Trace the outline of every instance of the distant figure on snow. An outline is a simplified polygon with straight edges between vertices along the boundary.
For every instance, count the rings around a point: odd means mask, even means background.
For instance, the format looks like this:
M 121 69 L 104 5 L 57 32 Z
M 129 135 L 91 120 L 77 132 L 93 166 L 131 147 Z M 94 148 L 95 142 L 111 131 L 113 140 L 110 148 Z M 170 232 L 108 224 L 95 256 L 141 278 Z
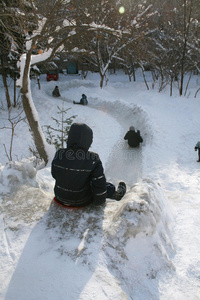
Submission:
M 131 147 L 139 147 L 140 143 L 144 142 L 143 141 L 142 137 L 140 135 L 140 131 L 135 132 L 135 129 L 132 125 L 129 129 L 129 130 L 124 137 L 124 140 L 128 140 L 128 145 Z
M 87 105 L 88 103 L 87 96 L 84 94 L 82 94 L 82 99 L 81 97 L 80 102 L 77 102 L 73 101 L 74 104 Z
M 198 149 L 198 158 L 197 162 L 200 162 L 200 141 L 198 142 L 197 143 L 194 149 L 195 149 L 196 152 Z
M 53 89 L 52 95 L 55 97 L 60 97 L 61 96 L 59 90 L 58 86 L 55 86 L 54 91 Z
M 124 182 L 120 182 L 116 191 L 114 184 L 106 182 L 102 163 L 97 153 L 92 152 L 88 150 L 92 143 L 93 139 L 93 132 L 91 128 L 85 124 L 81 123 L 73 123 L 70 128 L 67 144 L 67 148 L 63 149 L 59 149 L 56 153 L 52 163 L 51 171 L 52 175 L 55 180 L 55 185 L 54 190 L 55 196 L 54 200 L 60 204 L 70 207 L 83 207 L 92 204 L 97 205 L 101 205 L 105 204 L 107 198 L 120 201 L 126 192 L 126 185 Z

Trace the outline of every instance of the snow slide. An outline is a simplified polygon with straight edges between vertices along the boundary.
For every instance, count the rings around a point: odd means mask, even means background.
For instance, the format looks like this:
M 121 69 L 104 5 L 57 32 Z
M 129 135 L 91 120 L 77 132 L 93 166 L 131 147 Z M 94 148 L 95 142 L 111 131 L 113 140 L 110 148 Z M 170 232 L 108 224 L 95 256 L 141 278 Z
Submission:
M 173 273 L 174 267 L 170 259 L 174 252 L 170 237 L 170 213 L 165 195 L 159 185 L 147 179 L 142 180 L 142 148 L 138 151 L 133 149 L 129 149 L 123 139 L 124 134 L 132 123 L 141 130 L 145 147 L 152 139 L 145 115 L 139 107 L 127 107 L 122 103 L 115 101 L 111 103 L 94 100 L 92 106 L 87 108 L 87 112 L 91 115 L 91 111 L 97 109 L 118 121 L 121 127 L 121 134 L 118 138 L 120 142 L 113 144 L 106 167 L 106 173 L 113 182 L 117 182 L 123 178 L 128 184 L 129 189 L 123 200 L 119 202 L 108 200 L 106 207 L 95 208 L 91 207 L 75 210 L 67 210 L 52 202 L 53 192 L 53 181 L 51 177 L 49 167 L 36 173 L 33 161 L 26 160 L 2 167 L 0 171 L 0 185 L 5 193 L 1 195 L 0 210 L 1 242 L 0 246 L 1 264 L 0 298 L 7 300 L 17 299 L 24 300 L 56 300 L 91 300 L 95 299 L 116 300 L 134 299 L 153 300 L 160 299 L 159 282 L 166 277 L 166 270 Z

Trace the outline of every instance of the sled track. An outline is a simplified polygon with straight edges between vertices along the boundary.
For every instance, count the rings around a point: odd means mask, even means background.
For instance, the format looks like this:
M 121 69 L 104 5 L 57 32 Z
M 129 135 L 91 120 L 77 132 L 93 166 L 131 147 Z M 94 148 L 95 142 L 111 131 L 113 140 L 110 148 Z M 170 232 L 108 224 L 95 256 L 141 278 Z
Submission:
M 118 100 L 111 102 L 107 101 L 103 101 L 97 98 L 90 97 L 89 102 L 89 108 L 96 109 L 101 111 L 115 118 L 122 128 L 121 133 L 116 144 L 113 146 L 113 150 L 111 151 L 107 165 L 105 167 L 105 171 L 107 180 L 111 180 L 115 185 L 121 180 L 126 181 L 127 185 L 131 186 L 135 183 L 141 180 L 142 176 L 142 155 L 143 151 L 141 147 L 137 149 L 130 148 L 124 140 L 124 135 L 128 130 L 130 126 L 134 126 L 136 130 L 140 130 L 143 140 L 142 147 L 151 142 L 152 138 L 151 128 L 150 128 L 147 115 L 140 107 L 132 104 L 128 106 Z M 66 99 L 61 99 L 70 103 L 72 102 Z
M 70 299 L 90 300 L 95 299 L 114 299 L 118 300 L 133 299 L 142 299 L 137 296 L 137 287 L 147 295 L 146 299 L 157 299 L 156 288 L 153 297 L 148 289 L 148 279 L 154 279 L 155 287 L 157 282 L 156 275 L 163 268 L 171 268 L 165 249 L 168 238 L 165 230 L 161 231 L 162 235 L 158 240 L 158 244 L 152 237 L 151 252 L 146 246 L 145 259 L 146 263 L 141 266 L 134 261 L 140 247 L 145 248 L 136 240 L 132 239 L 133 249 L 129 257 L 125 250 L 129 236 L 133 238 L 140 233 L 145 234 L 150 238 L 161 218 L 159 206 L 160 200 L 160 189 L 153 182 L 147 181 L 135 185 L 135 189 L 131 189 L 131 193 L 126 195 L 122 202 L 108 201 L 106 207 L 88 207 L 78 210 L 67 210 L 51 201 L 52 193 L 42 182 L 33 187 L 26 184 L 16 189 L 15 193 L 4 196 L 2 200 L 2 216 L 5 223 L 6 239 L 4 239 L 4 245 L 10 248 L 4 256 L 10 260 L 16 253 L 14 272 L 13 276 L 9 279 L 5 300 L 16 299 L 26 300 L 31 294 L 36 299 L 56 299 L 60 294 L 70 295 Z M 137 149 L 129 149 L 124 139 L 124 135 L 131 125 L 140 130 L 144 140 L 143 147 L 151 142 L 152 137 L 146 114 L 140 107 L 133 105 L 128 106 L 119 101 L 109 102 L 96 98 L 91 98 L 88 107 L 88 118 L 94 108 L 99 110 L 117 120 L 121 127 L 121 131 L 117 142 L 113 147 L 105 169 L 107 179 L 115 183 L 125 180 L 129 188 L 142 178 L 143 154 L 144 147 Z M 16 235 L 24 241 L 20 245 L 20 251 L 15 251 L 15 240 L 12 236 Z M 162 264 L 154 267 L 152 257 L 153 253 L 162 258 Z M 136 269 L 143 268 L 142 274 L 148 274 L 146 281 L 139 277 Z M 60 99 L 71 104 L 72 100 Z M 155 252 L 155 248 L 163 250 Z M 46 276 L 49 276 L 49 280 L 45 281 Z M 127 261 L 131 262 L 127 268 Z M 9 245 L 9 240 L 14 243 Z M 150 251 L 150 259 L 148 255 Z

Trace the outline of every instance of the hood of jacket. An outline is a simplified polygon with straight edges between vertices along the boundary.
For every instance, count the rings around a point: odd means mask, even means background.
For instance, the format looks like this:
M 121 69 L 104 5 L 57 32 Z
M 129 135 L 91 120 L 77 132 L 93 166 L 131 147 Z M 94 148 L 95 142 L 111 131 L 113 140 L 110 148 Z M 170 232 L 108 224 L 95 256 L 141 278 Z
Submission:
M 79 148 L 83 148 L 87 150 L 88 150 L 92 143 L 93 139 L 93 132 L 91 128 L 85 124 L 83 123 L 73 123 L 70 128 L 70 130 L 68 136 L 67 146 L 68 148 L 72 148 L 74 147 L 78 149 Z

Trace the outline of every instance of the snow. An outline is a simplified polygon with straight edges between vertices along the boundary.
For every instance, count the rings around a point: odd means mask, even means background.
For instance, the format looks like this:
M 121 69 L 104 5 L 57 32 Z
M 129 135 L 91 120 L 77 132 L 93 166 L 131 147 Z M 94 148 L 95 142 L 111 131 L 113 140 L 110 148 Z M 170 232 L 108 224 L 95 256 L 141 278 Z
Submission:
M 52 49 L 50 49 L 52 48 L 48 49 L 48 51 L 46 51 L 38 55 L 31 55 L 31 65 L 35 64 L 39 62 L 47 60 L 51 55 L 52 53 Z
M 43 169 L 29 151 L 29 147 L 33 147 L 32 139 L 26 122 L 22 121 L 16 125 L 13 146 L 13 162 L 8 162 L 3 145 L 9 150 L 10 145 L 11 129 L 0 129 L 0 256 L 0 299 L 9 300 L 46 300 L 78 300 L 109 300 L 114 299 L 159 300 L 198 300 L 200 296 L 200 205 L 199 200 L 200 166 L 196 161 L 197 157 L 194 147 L 199 140 L 200 124 L 199 120 L 200 110 L 199 94 L 194 98 L 195 93 L 199 86 L 200 78 L 193 75 L 186 97 L 180 97 L 174 87 L 174 97 L 169 97 L 169 90 L 158 93 L 156 88 L 147 91 L 141 73 L 137 72 L 137 82 L 129 82 L 127 76 L 117 70 L 117 74 L 109 75 L 108 85 L 102 89 L 99 88 L 100 77 L 98 73 L 89 74 L 86 80 L 81 80 L 79 76 L 60 75 L 58 82 L 46 82 L 45 76 L 41 76 L 41 91 L 36 82 L 31 79 L 31 93 L 41 124 L 45 132 L 45 125 L 55 126 L 52 117 L 57 118 L 57 106 L 68 108 L 67 116 L 76 115 L 75 122 L 85 122 L 93 129 L 94 139 L 91 149 L 99 154 L 103 163 L 107 180 L 117 185 L 120 180 L 127 182 L 127 194 L 119 203 L 108 199 L 105 207 L 88 207 L 84 209 L 68 210 L 52 202 L 54 182 L 50 172 L 50 164 Z M 140 149 L 130 149 L 123 138 L 130 125 L 140 130 L 144 141 Z M 0 128 L 10 127 L 4 96 L 2 96 L 0 115 Z M 83 92 L 87 95 L 89 103 L 86 107 L 71 104 L 73 100 L 79 100 Z M 53 98 L 51 94 L 56 84 L 60 88 L 61 98 Z M 21 108 L 11 110 L 11 116 L 19 115 Z M 0 82 L 1 95 L 4 95 L 2 82 Z M 149 86 L 151 78 L 146 72 Z

